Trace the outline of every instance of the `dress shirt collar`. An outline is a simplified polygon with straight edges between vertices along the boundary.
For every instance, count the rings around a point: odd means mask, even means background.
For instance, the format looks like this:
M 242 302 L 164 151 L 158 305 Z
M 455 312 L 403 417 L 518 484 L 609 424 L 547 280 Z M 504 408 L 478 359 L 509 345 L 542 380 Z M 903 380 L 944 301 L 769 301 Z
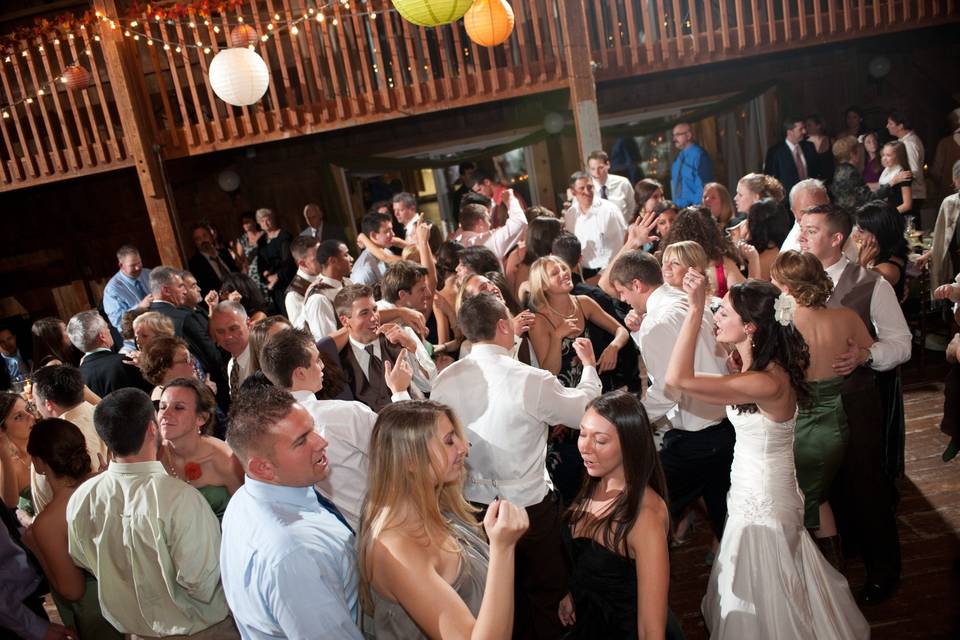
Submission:
M 785 138 L 785 141 L 790 151 L 791 155 L 794 154 L 795 151 L 798 145 L 791 142 L 790 141 L 790 140 Z
M 841 254 L 840 258 L 832 265 L 825 268 L 826 273 L 835 286 L 847 265 L 850 261 L 845 255 Z
M 312 484 L 305 487 L 291 487 L 266 483 L 252 478 L 245 474 L 244 489 L 254 500 L 265 503 L 285 503 L 312 509 L 316 511 L 321 509 Z
M 233 358 L 235 365 L 239 365 L 241 368 L 241 374 L 244 375 L 250 365 L 251 355 L 249 342 L 240 355 Z
M 409 241 L 414 240 L 413 235 L 415 231 L 416 224 L 420 221 L 421 216 L 418 212 L 408 223 L 404 225 L 406 237 L 406 240 Z
M 107 472 L 113 475 L 137 475 L 160 474 L 167 475 L 166 470 L 162 463 L 156 460 L 131 463 L 124 463 L 114 460 L 112 460 L 107 468 Z
M 376 339 L 371 342 L 367 343 L 362 343 L 357 340 L 351 335 L 349 339 L 350 344 L 356 349 L 361 351 L 365 351 L 366 347 L 370 345 L 374 345 L 375 352 L 379 350 L 379 340 Z
M 302 404 L 304 401 L 315 400 L 316 398 L 315 394 L 307 390 L 298 390 L 296 391 L 290 391 L 291 395 L 294 397 L 297 402 Z
M 500 355 L 511 357 L 510 351 L 498 345 L 491 343 L 476 343 L 472 345 L 471 351 L 471 355 L 483 356 Z
M 136 285 L 134 284 L 140 280 L 138 279 L 132 278 L 121 271 L 117 271 L 117 275 L 121 281 L 127 284 L 132 287 Z
M 301 278 L 308 282 L 312 283 L 319 277 L 316 275 L 310 275 L 305 272 L 301 269 L 298 268 L 296 275 Z
M 340 289 L 344 286 L 344 282 L 327 276 L 321 273 L 317 277 L 321 283 L 326 284 L 336 289 Z

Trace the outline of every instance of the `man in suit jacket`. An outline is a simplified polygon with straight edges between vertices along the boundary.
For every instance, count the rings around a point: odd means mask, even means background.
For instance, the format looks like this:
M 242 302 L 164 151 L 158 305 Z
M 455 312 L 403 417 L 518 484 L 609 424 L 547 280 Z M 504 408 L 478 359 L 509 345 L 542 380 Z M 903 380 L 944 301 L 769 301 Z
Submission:
M 342 324 L 349 332 L 347 343 L 339 352 L 340 365 L 343 369 L 354 397 L 377 412 L 391 402 L 412 397 L 423 398 L 423 393 L 429 390 L 436 373 L 435 364 L 417 357 L 418 352 L 416 336 L 412 331 L 394 324 L 380 326 L 372 289 L 366 285 L 348 285 L 337 294 L 334 304 Z M 405 360 L 412 372 L 413 381 L 405 392 L 393 393 L 386 380 L 398 360 Z M 332 339 L 326 337 L 321 344 Z
M 307 227 L 301 231 L 300 235 L 313 237 L 319 242 L 330 240 L 337 240 L 346 243 L 347 241 L 343 228 L 335 223 L 326 223 L 324 211 L 321 206 L 315 203 L 309 203 L 304 208 L 303 213 Z
M 202 322 L 193 311 L 184 306 L 188 295 L 180 271 L 171 267 L 163 266 L 152 270 L 150 277 L 150 285 L 154 300 L 149 309 L 165 315 L 173 322 L 175 334 L 187 342 L 190 352 L 199 360 L 201 365 L 218 387 L 218 402 L 224 399 L 221 389 L 227 385 L 220 354 Z
M 192 237 L 198 252 L 191 257 L 188 263 L 190 270 L 200 287 L 203 295 L 212 290 L 220 291 L 223 279 L 227 274 L 239 271 L 235 262 L 226 249 L 217 249 L 208 226 L 197 223 L 192 230 Z
M 822 180 L 828 180 L 831 176 L 824 175 L 817 158 L 816 149 L 813 144 L 804 139 L 806 132 L 803 120 L 793 117 L 786 117 L 782 123 L 785 139 L 772 146 L 767 152 L 763 172 L 778 179 L 783 184 L 785 194 L 789 194 L 793 186 L 800 181 L 809 178 L 816 178 Z
M 75 314 L 67 324 L 68 336 L 75 347 L 84 353 L 79 367 L 84 382 L 93 392 L 102 397 L 117 389 L 128 387 L 151 388 L 141 376 L 138 368 L 131 363 L 127 363 L 121 355 L 112 351 L 113 341 L 109 325 L 96 309 Z

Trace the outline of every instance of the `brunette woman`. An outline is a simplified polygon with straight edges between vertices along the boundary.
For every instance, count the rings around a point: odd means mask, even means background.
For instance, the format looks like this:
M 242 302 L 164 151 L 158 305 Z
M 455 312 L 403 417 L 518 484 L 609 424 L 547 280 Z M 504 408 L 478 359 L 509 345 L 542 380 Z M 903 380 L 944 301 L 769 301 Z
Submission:
M 529 525 L 526 511 L 506 501 L 494 501 L 482 520 L 489 543 L 485 541 L 469 504 L 463 499 L 464 462 L 469 448 L 461 425 L 450 407 L 429 401 L 405 401 L 389 405 L 379 413 L 371 438 L 367 497 L 358 538 L 362 601 L 366 613 L 373 618 L 373 634 L 380 640 L 405 640 L 459 638 L 507 638 L 511 636 L 514 608 L 514 556 L 516 543 Z
M 645 178 L 637 182 L 635 186 L 635 201 L 638 207 L 636 215 L 625 221 L 629 223 L 637 217 L 641 218 L 650 213 L 654 212 L 657 206 L 665 197 L 661 183 L 653 179 Z
M 884 169 L 881 160 L 880 148 L 878 133 L 871 131 L 865 134 L 862 141 L 864 152 L 864 163 L 862 174 L 864 181 L 871 189 L 875 190 L 879 183 L 879 179 Z
M 240 220 L 242 231 L 241 235 L 233 243 L 232 250 L 237 259 L 238 266 L 255 282 L 262 295 L 267 295 L 266 283 L 263 279 L 259 268 L 258 251 L 259 239 L 264 233 L 257 222 L 255 214 L 250 211 L 246 211 L 241 214 Z
M 0 498 L 14 512 L 23 493 L 29 498 L 30 488 L 30 470 L 31 460 L 28 450 L 28 439 L 35 422 L 34 416 L 29 410 L 26 402 L 20 395 L 5 391 L 0 393 Z
M 705 185 L 701 204 L 709 210 L 721 229 L 725 229 L 730 222 L 735 216 L 734 202 L 728 190 L 723 184 L 712 182 Z
M 34 364 L 37 368 L 51 364 L 70 364 L 76 366 L 80 363 L 79 353 L 72 344 L 66 332 L 66 327 L 61 319 L 54 317 L 47 317 L 34 322 L 31 328 L 31 332 L 33 339 L 32 357 Z
M 856 220 L 859 237 L 859 262 L 862 267 L 876 271 L 888 281 L 894 289 L 898 300 L 902 300 L 905 292 L 905 279 L 908 249 L 904 235 L 905 227 L 905 220 L 889 203 L 875 199 L 856 210 Z

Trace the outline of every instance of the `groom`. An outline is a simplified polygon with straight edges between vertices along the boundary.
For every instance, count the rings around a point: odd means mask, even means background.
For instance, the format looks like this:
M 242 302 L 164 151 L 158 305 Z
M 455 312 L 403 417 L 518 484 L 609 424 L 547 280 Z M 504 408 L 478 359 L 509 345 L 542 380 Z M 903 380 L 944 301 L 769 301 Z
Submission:
M 734 429 L 725 416 L 725 407 L 703 403 L 666 387 L 665 376 L 673 347 L 677 340 L 687 312 L 687 296 L 683 291 L 664 284 L 659 263 L 651 254 L 636 250 L 620 252 L 610 270 L 609 279 L 620 300 L 628 303 L 644 320 L 635 336 L 651 382 L 643 401 L 651 424 L 669 428 L 663 439 L 660 457 L 668 487 L 671 519 L 677 523 L 692 502 L 703 496 L 716 538 L 721 538 L 727 511 L 726 504 L 735 439 Z M 695 367 L 698 372 L 726 375 L 725 355 L 718 351 L 713 329 L 713 313 L 705 311 L 695 350 Z

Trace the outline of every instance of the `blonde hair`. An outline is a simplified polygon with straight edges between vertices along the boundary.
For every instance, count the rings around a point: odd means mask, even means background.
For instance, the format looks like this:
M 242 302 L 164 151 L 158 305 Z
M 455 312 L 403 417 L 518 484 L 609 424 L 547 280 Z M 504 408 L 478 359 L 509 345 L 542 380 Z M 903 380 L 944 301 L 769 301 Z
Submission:
M 462 424 L 450 407 L 432 400 L 392 402 L 380 412 L 371 434 L 367 495 L 363 509 L 358 540 L 360 576 L 361 583 L 360 596 L 365 612 L 373 609 L 370 589 L 374 568 L 371 564 L 371 550 L 376 539 L 386 531 L 408 523 L 400 514 L 411 513 L 421 516 L 416 537 L 424 540 L 427 545 L 439 545 L 452 543 L 450 552 L 460 551 L 449 516 L 480 529 L 475 523 L 475 510 L 463 497 L 464 474 L 453 483 L 438 482 L 444 475 L 444 463 L 435 452 L 432 443 L 437 437 L 437 427 L 443 415 L 450 421 L 457 436 L 466 443 Z M 409 511 L 400 508 L 405 504 L 410 507 Z
M 464 300 L 467 296 L 467 285 L 474 279 L 480 277 L 486 277 L 482 274 L 472 274 L 464 279 L 457 293 L 455 301 L 454 310 L 455 314 L 459 315 L 460 308 Z
M 420 259 L 419 248 L 415 245 L 407 245 L 402 251 L 401 256 L 403 260 L 411 261 L 419 263 Z
M 832 146 L 832 153 L 837 163 L 852 163 L 854 156 L 854 152 L 860 144 L 857 138 L 853 136 L 846 136 L 836 140 Z
M 778 202 L 782 202 L 785 196 L 785 191 L 783 185 L 778 179 L 764 174 L 754 173 L 748 173 L 739 180 L 738 184 L 742 183 L 752 192 L 756 194 L 761 198 L 773 198 Z
M 546 308 L 547 304 L 547 290 L 549 286 L 547 270 L 549 264 L 554 264 L 564 271 L 570 274 L 570 267 L 560 258 L 553 255 L 547 255 L 539 258 L 531 265 L 528 279 L 530 294 L 530 305 L 535 312 L 539 312 Z
M 158 336 L 167 336 L 171 337 L 175 335 L 175 331 L 174 326 L 170 318 L 158 312 L 153 311 L 149 311 L 136 317 L 133 321 L 132 325 L 135 332 L 140 326 L 145 326 L 154 332 Z
M 675 257 L 682 266 L 686 268 L 692 268 L 705 275 L 709 264 L 709 260 L 701 245 L 697 241 L 687 241 L 680 241 L 669 245 L 663 251 L 661 263 L 665 263 L 670 257 Z

